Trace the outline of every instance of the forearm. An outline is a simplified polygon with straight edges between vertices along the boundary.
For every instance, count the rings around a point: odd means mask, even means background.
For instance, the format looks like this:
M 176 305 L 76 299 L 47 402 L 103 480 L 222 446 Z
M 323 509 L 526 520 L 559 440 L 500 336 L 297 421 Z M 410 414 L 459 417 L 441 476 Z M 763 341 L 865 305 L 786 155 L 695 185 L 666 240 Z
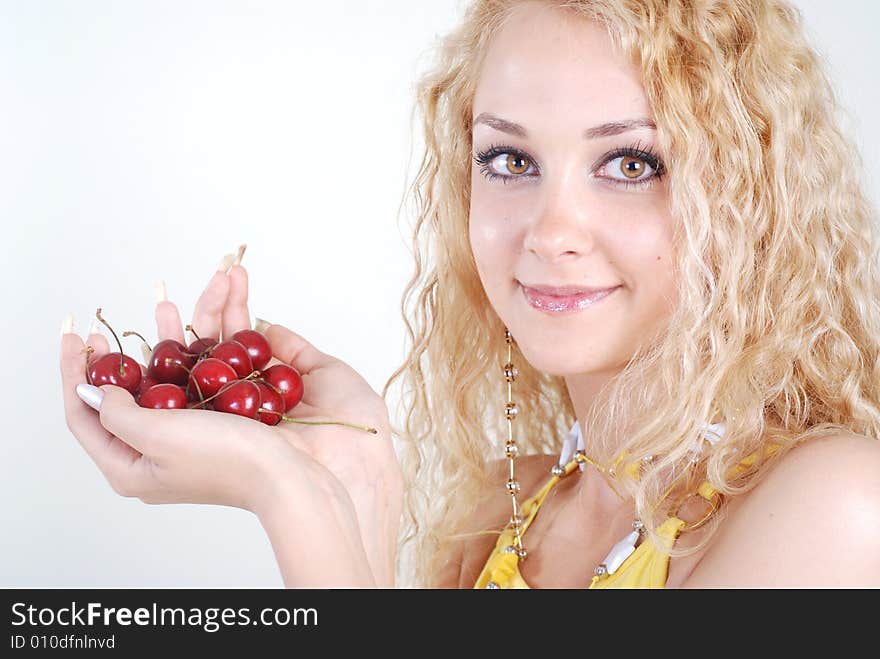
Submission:
M 397 553 L 397 546 L 402 506 L 402 496 L 394 484 L 383 483 L 370 485 L 370 491 L 358 497 L 359 501 L 369 502 L 373 505 L 363 505 L 357 508 L 357 518 L 364 549 L 375 580 L 376 588 L 394 588 Z
M 257 515 L 271 542 L 285 586 L 289 588 L 371 588 L 376 586 L 363 545 L 354 515 L 325 497 L 316 497 L 312 500 L 303 500 L 302 496 L 287 498 L 283 496 Z

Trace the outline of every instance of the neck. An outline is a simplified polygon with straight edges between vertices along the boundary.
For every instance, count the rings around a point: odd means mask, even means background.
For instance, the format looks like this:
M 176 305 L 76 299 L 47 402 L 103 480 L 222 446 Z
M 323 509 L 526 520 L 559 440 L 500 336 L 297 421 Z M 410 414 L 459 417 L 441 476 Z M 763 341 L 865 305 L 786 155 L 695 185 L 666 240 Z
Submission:
M 585 433 L 584 420 L 588 415 L 600 390 L 613 378 L 616 372 L 608 373 L 582 373 L 569 376 L 565 376 L 566 387 L 574 408 L 575 415 L 578 420 L 584 439 L 584 449 L 587 456 L 591 457 L 599 455 L 600 448 L 592 434 Z M 618 447 L 609 447 L 604 447 L 611 450 L 611 454 L 616 456 L 619 452 Z

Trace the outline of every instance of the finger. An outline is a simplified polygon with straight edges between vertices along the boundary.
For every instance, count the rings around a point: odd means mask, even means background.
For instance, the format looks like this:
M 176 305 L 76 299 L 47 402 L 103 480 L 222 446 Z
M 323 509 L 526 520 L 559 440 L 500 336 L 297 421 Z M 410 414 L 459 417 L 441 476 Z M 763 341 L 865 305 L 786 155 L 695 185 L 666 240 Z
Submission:
M 60 366 L 62 382 L 62 394 L 67 425 L 79 443 L 109 481 L 114 475 L 140 457 L 139 453 L 111 434 L 101 425 L 98 415 L 76 395 L 76 385 L 86 383 L 86 359 L 85 346 L 79 336 L 73 333 L 64 333 L 61 338 L 61 349 Z
M 93 351 L 87 361 L 91 361 L 100 357 L 110 352 L 109 340 L 101 331 L 101 325 L 97 319 L 92 319 L 88 336 L 86 341 L 86 345 L 91 347 Z
M 225 306 L 222 313 L 222 328 L 224 339 L 230 338 L 237 331 L 251 328 L 250 314 L 248 308 L 248 273 L 242 265 L 233 265 L 228 272 L 229 284 L 229 290 Z
M 192 320 L 192 325 L 196 333 L 202 338 L 219 338 L 221 334 L 222 313 L 227 300 L 229 288 L 229 279 L 226 271 L 231 264 L 232 255 L 227 255 L 221 262 L 219 269 L 215 272 L 196 304 Z
M 157 329 L 157 335 L 160 341 L 168 339 L 175 340 L 182 344 L 186 345 L 184 330 L 180 315 L 177 306 L 168 300 L 166 287 L 164 281 L 158 281 L 155 286 L 156 302 L 155 317 Z
M 140 453 L 151 455 L 155 452 L 154 439 L 157 434 L 169 432 L 168 423 L 170 410 L 155 410 L 139 407 L 134 398 L 126 389 L 112 385 L 102 385 L 100 388 L 103 394 L 98 417 L 101 425 L 106 431 L 120 439 Z
M 195 437 L 210 437 L 219 440 L 230 427 L 245 419 L 232 415 L 210 413 L 204 410 L 188 409 L 157 410 L 140 407 L 128 391 L 113 385 L 103 385 L 99 388 L 103 393 L 99 415 L 101 425 L 108 431 L 151 459 L 154 462 L 160 462 L 172 453 L 179 457 L 191 452 L 198 442 L 190 441 Z
M 264 334 L 269 342 L 274 356 L 297 369 L 301 375 L 307 375 L 312 371 L 330 365 L 335 362 L 335 358 L 320 351 L 307 341 L 303 337 L 280 325 L 271 325 L 265 330 Z

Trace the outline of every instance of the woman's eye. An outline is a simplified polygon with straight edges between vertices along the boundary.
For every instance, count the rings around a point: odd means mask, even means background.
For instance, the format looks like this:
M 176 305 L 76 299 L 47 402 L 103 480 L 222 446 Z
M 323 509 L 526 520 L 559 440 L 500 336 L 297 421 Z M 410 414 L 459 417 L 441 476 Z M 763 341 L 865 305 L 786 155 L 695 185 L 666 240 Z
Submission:
M 499 177 L 503 179 L 516 178 L 526 175 L 534 166 L 530 159 L 524 155 L 510 152 L 506 152 L 485 158 L 485 163 L 484 170 L 490 178 Z
M 652 179 L 656 169 L 644 159 L 630 155 L 623 155 L 610 159 L 602 168 L 606 178 L 627 183 L 640 183 L 644 181 Z

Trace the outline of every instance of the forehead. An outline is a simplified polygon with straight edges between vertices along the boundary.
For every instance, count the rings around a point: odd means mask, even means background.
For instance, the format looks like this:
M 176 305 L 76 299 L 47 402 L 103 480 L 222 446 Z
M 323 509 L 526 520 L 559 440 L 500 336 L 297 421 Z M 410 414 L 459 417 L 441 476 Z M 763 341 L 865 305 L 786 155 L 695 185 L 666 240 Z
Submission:
M 480 70 L 474 102 L 474 116 L 484 111 L 500 115 L 507 119 L 533 126 L 539 117 L 542 124 L 576 124 L 579 133 L 587 123 L 633 116 L 651 116 L 639 73 L 614 46 L 606 31 L 601 26 L 571 11 L 536 3 L 525 3 L 515 8 L 504 25 L 491 39 Z

